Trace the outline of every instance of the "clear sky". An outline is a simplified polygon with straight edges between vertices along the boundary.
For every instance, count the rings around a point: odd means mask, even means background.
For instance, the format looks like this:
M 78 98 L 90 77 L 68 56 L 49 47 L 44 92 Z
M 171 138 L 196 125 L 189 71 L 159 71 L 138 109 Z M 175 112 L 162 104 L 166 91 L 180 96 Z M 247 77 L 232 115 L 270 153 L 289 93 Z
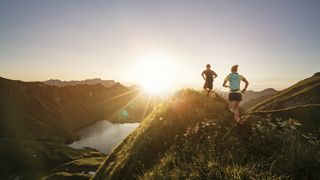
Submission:
M 259 90 L 270 87 L 281 89 L 309 76 L 320 70 L 320 0 L 271 0 L 265 1 L 251 0 L 209 1 L 201 0 L 125 0 L 110 1 L 104 0 L 98 1 L 90 0 L 54 0 L 50 1 L 40 0 L 0 0 L 0 76 L 12 79 L 18 79 L 27 81 L 44 80 L 55 78 L 66 80 L 77 80 L 98 77 L 104 79 L 114 79 L 121 82 L 134 83 L 131 72 L 135 67 L 136 60 L 147 55 L 156 55 L 166 57 L 177 64 L 177 70 L 173 78 L 177 84 L 201 88 L 203 81 L 200 75 L 206 64 L 210 63 L 219 76 L 214 85 L 221 87 L 223 78 L 229 73 L 231 64 L 239 64 L 239 70 L 250 82 L 250 89 Z M 166 73 L 166 69 L 157 69 L 156 73 Z

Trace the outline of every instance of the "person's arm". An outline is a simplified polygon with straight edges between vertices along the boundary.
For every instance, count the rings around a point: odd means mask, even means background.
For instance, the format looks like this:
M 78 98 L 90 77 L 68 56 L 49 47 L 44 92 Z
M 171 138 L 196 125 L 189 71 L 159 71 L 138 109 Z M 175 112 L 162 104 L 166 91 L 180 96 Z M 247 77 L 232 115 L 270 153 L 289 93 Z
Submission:
M 221 86 L 228 88 L 229 86 L 228 87 L 227 83 L 229 79 L 229 74 L 224 80 L 223 85 Z
M 206 79 L 204 75 L 205 74 L 204 71 L 201 73 L 201 77 L 202 76 L 205 81 Z
M 224 81 L 223 83 L 223 87 L 229 88 L 228 87 L 230 86 L 227 85 L 227 81 Z
M 212 78 L 217 78 L 218 76 L 213 70 L 213 75 L 214 77 Z
M 242 93 L 245 93 L 249 84 L 249 83 L 243 76 L 242 80 L 245 84 L 245 86 L 243 90 L 242 89 Z

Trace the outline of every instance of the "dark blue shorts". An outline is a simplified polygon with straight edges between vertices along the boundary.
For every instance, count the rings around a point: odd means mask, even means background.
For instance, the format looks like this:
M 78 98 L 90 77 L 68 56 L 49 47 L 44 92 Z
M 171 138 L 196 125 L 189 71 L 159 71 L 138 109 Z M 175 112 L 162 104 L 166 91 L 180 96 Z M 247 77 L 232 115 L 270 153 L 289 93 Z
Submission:
M 240 93 L 229 93 L 229 95 L 228 100 L 231 101 L 242 101 L 242 94 Z

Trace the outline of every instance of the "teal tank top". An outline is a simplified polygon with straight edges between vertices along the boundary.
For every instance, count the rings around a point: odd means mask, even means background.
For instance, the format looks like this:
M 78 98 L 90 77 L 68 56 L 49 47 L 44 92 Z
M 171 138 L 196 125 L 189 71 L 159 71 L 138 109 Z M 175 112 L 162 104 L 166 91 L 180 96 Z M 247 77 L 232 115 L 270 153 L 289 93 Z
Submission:
M 240 89 L 240 85 L 241 79 L 239 74 L 237 73 L 231 73 L 229 78 L 229 82 L 231 84 L 229 84 L 231 92 L 232 91 L 238 91 Z

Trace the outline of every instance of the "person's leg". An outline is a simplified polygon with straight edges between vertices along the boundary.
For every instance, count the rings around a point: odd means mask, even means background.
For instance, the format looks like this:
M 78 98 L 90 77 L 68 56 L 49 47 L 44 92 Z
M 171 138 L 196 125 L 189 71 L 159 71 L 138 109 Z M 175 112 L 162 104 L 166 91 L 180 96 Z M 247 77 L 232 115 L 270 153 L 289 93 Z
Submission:
M 208 86 L 207 82 L 205 82 L 203 88 L 203 93 L 206 94 L 207 94 L 208 88 Z
M 242 100 L 242 94 L 240 93 L 238 93 L 238 95 L 235 107 L 236 109 L 237 117 L 237 121 L 238 123 L 241 119 L 240 113 L 239 109 L 240 103 Z
M 209 96 L 212 89 L 209 88 L 206 95 Z
M 208 90 L 207 88 L 203 88 L 203 94 L 206 95 Z
M 238 123 L 240 120 L 240 116 L 239 107 L 240 101 L 235 101 L 234 107 L 235 113 L 234 111 L 236 120 Z
M 237 108 L 237 101 L 230 101 L 229 107 L 231 112 L 234 114 L 234 119 L 237 123 L 239 119 L 239 112 Z
M 235 113 L 235 108 L 234 110 L 235 104 L 234 106 L 235 102 L 236 101 L 229 101 L 229 108 L 232 113 Z

